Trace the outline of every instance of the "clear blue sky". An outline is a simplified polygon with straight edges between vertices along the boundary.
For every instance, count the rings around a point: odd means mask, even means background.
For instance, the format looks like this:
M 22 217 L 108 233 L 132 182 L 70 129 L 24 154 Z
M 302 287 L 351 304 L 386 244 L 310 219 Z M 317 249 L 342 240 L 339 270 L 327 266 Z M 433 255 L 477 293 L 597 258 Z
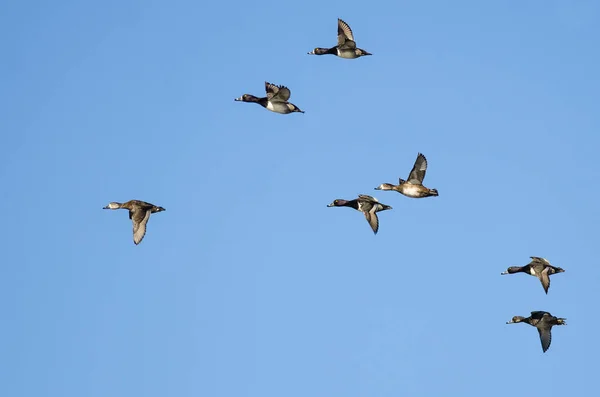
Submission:
M 513 1 L 287 2 L 109 1 L 90 3 L 71 0 L 54 2 L 28 1 L 6 3 L 0 13 L 0 147 L 1 259 L 0 396 L 106 397 L 135 396 L 279 397 L 516 396 L 581 396 L 596 389 L 598 309 L 599 139 L 600 3 L 593 1 Z M 419 151 L 430 160 L 425 185 L 439 190 L 440 197 L 417 200 L 372 188 L 407 176 Z M 291 101 L 307 113 L 280 115 L 233 99 L 245 93 L 262 95 L 265 80 L 291 88 Z M 134 246 L 127 212 L 101 210 L 109 201 L 145 200 L 168 209 L 151 217 L 144 242 Z M 336 18 L 350 23 L 358 45 L 375 55 L 354 60 L 306 55 L 311 49 L 336 44 Z M 349 209 L 325 207 L 335 198 L 353 199 L 359 193 L 371 194 L 395 209 L 380 213 L 380 233 L 374 236 L 361 213 Z M 554 328 L 551 349 L 543 355 L 536 330 L 526 324 L 505 325 L 513 315 L 528 315 L 533 309 L 568 318 L 568 326 Z M 531 255 L 546 257 L 567 272 L 554 276 L 548 296 L 535 278 L 526 275 L 500 276 L 509 265 L 525 265 Z

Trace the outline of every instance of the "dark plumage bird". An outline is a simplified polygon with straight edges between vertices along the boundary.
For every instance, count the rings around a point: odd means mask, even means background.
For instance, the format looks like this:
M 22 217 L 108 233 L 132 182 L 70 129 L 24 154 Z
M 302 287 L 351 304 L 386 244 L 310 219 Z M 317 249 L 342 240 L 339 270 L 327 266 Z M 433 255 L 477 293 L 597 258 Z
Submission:
M 551 334 L 551 328 L 555 325 L 566 325 L 566 318 L 558 318 L 545 311 L 532 311 L 530 317 L 514 316 L 507 324 L 524 322 L 537 328 L 540 338 L 543 352 L 546 352 L 550 346 L 552 337 Z
M 392 207 L 381 203 L 374 197 L 366 195 L 358 195 L 357 199 L 350 200 L 338 199 L 334 200 L 328 207 L 350 207 L 355 209 L 364 213 L 365 217 L 375 234 L 378 232 L 379 222 L 376 212 L 393 209 Z
M 286 87 L 282 85 L 275 85 L 265 81 L 265 88 L 267 96 L 259 98 L 250 94 L 245 94 L 233 100 L 238 101 L 257 103 L 270 111 L 282 114 L 287 114 L 295 112 L 305 113 L 296 106 L 288 101 L 291 95 L 291 91 Z
M 165 211 L 165 208 L 140 200 L 131 200 L 124 203 L 112 202 L 102 209 L 110 209 L 114 210 L 119 209 L 125 209 L 129 210 L 129 217 L 132 221 L 133 227 L 133 239 L 135 244 L 138 245 L 144 237 L 146 232 L 146 228 L 150 215 L 154 213 Z
M 362 49 L 356 47 L 356 43 L 354 39 L 352 30 L 348 24 L 342 20 L 338 18 L 338 43 L 335 47 L 327 48 L 322 48 L 318 47 L 307 54 L 322 55 L 328 54 L 335 55 L 342 58 L 349 59 L 354 59 L 363 56 L 373 55 L 372 54 Z
M 531 256 L 532 261 L 528 264 L 522 267 L 516 266 L 512 266 L 507 269 L 507 271 L 501 273 L 502 275 L 518 273 L 521 272 L 537 277 L 540 281 L 547 295 L 550 284 L 550 275 L 565 272 L 565 270 L 559 267 L 552 266 L 548 260 L 544 258 Z
M 438 196 L 438 191 L 435 189 L 430 189 L 424 186 L 423 183 L 427 168 L 427 160 L 423 154 L 419 153 L 418 154 L 417 158 L 409 175 L 408 180 L 399 179 L 399 184 L 395 185 L 388 183 L 384 183 L 374 189 L 377 190 L 394 190 L 408 197 L 415 198 L 420 198 L 432 196 Z

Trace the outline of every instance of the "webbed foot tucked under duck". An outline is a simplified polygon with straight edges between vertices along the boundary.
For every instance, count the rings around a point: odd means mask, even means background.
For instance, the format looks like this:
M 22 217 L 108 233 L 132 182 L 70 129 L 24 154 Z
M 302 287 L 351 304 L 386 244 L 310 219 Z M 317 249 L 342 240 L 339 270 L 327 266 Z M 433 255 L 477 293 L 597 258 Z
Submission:
M 391 206 L 380 203 L 376 198 L 366 195 L 358 195 L 358 198 L 352 200 L 336 199 L 326 207 L 350 207 L 355 209 L 364 213 L 365 217 L 375 234 L 377 234 L 379 225 L 378 217 L 376 213 L 380 211 L 391 210 Z
M 125 209 L 129 210 L 129 217 L 132 221 L 133 227 L 133 239 L 135 244 L 138 245 L 144 238 L 148 221 L 151 214 L 165 211 L 165 208 L 140 200 L 131 200 L 124 203 L 112 202 L 102 208 L 114 210 L 119 209 Z
M 424 186 L 423 183 L 427 168 L 427 160 L 423 154 L 419 153 L 418 154 L 417 158 L 409 175 L 408 180 L 399 179 L 399 184 L 395 185 L 388 183 L 384 183 L 374 189 L 377 190 L 394 190 L 408 197 L 415 198 L 421 198 L 439 195 L 437 189 L 431 189 Z
M 268 96 L 260 98 L 250 94 L 245 94 L 238 98 L 233 99 L 236 101 L 248 102 L 253 103 L 257 103 L 270 111 L 282 114 L 287 114 L 297 112 L 304 113 L 304 111 L 300 110 L 297 106 L 287 101 L 291 95 L 291 91 L 286 87 L 282 85 L 278 86 L 267 82 L 265 82 L 265 89 Z

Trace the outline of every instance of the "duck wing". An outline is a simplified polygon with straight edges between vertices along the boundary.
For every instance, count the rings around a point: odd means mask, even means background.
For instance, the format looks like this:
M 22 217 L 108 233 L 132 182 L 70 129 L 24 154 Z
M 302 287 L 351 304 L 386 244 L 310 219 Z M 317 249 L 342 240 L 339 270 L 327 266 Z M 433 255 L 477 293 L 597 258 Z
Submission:
M 146 210 L 141 210 L 130 212 L 130 218 L 132 219 L 133 229 L 133 239 L 135 244 L 137 245 L 141 242 L 145 235 L 146 231 L 146 226 L 148 221 L 151 214 L 151 208 Z
M 419 153 L 412 169 L 409 175 L 408 180 L 409 183 L 417 185 L 422 185 L 422 183 L 426 174 L 427 166 L 427 160 L 423 154 Z
M 550 285 L 550 280 L 549 273 L 550 267 L 546 267 L 538 276 L 544 289 L 547 295 Z
M 375 210 L 375 207 L 372 207 L 370 211 L 364 211 L 365 217 L 372 229 L 375 235 L 376 233 L 377 235 L 379 224 L 378 217 Z
M 548 312 L 542 311 L 532 311 L 531 314 L 531 318 L 534 319 L 538 320 L 542 319 L 542 317 Z
M 547 259 L 539 257 L 531 256 L 532 262 L 535 263 L 551 266 L 550 262 Z
M 356 48 L 356 43 L 355 43 L 352 31 L 350 27 L 347 23 L 342 20 L 338 18 L 338 47 L 349 48 L 347 49 L 352 49 Z
M 549 326 L 540 326 L 542 327 L 537 327 L 539 334 L 543 352 L 546 352 L 550 346 L 552 337 L 551 334 L 551 327 Z
M 147 208 L 154 207 L 154 205 L 148 202 L 147 202 L 140 200 L 131 200 L 124 204 L 127 204 L 133 207 Z
M 376 198 L 369 195 L 359 194 L 358 196 L 360 199 L 372 202 L 378 203 L 378 200 Z
M 267 82 L 265 82 L 265 89 L 267 94 L 267 98 L 270 100 L 281 101 L 285 102 L 289 99 L 291 94 L 290 90 L 286 87 L 282 85 L 278 86 Z

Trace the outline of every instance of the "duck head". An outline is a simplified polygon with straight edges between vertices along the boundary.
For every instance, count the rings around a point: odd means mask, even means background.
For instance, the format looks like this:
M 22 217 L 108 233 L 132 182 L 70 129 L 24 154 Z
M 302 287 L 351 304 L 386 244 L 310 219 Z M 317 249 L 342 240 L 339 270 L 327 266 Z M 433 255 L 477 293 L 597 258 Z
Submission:
M 515 323 L 519 323 L 526 319 L 524 318 L 526 317 L 518 316 L 513 316 L 511 320 L 506 323 L 507 324 Z
M 342 199 L 336 199 L 331 203 L 326 206 L 328 207 L 343 206 L 349 201 Z
M 394 186 L 393 184 L 388 183 L 384 183 L 380 185 L 377 187 L 373 189 L 375 190 L 393 190 Z

